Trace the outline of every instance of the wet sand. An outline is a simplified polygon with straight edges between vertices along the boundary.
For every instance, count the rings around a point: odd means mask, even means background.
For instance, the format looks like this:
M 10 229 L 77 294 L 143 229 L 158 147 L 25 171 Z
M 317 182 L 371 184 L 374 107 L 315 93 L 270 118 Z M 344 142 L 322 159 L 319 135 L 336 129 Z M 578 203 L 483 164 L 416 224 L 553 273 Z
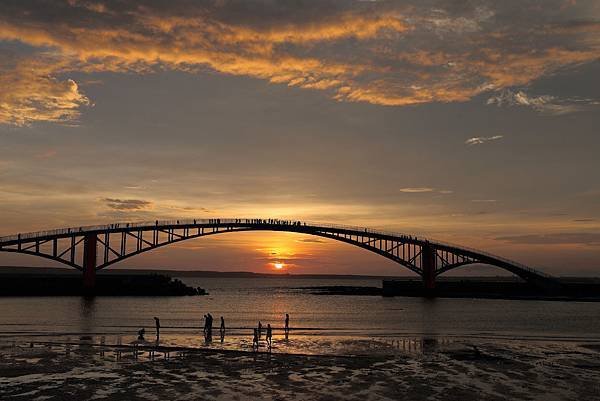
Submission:
M 430 340 L 407 342 L 365 338 L 357 340 L 342 339 L 332 340 L 336 349 L 353 355 L 302 355 L 279 352 L 255 354 L 249 351 L 197 348 L 161 348 L 151 357 L 144 349 L 135 359 L 131 348 L 125 347 L 119 357 L 116 346 L 69 345 L 58 342 L 51 344 L 17 342 L 0 344 L 0 399 L 5 400 L 212 400 L 398 400 L 600 400 L 600 348 L 598 343 L 479 340 L 472 339 L 441 342 Z M 168 360 L 163 351 L 171 349 Z

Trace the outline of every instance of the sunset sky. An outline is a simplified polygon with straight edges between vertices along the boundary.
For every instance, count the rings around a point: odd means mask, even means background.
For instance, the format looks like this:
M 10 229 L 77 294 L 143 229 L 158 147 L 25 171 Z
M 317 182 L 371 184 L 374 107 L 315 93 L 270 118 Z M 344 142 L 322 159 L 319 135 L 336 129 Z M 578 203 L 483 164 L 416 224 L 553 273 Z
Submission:
M 600 4 L 597 0 L 418 1 L 354 0 L 283 1 L 267 0 L 206 1 L 0 0 L 0 235 L 90 224 L 174 218 L 252 217 L 297 219 L 350 224 L 425 235 L 499 254 L 555 275 L 600 275 Z M 381 257 L 344 244 L 294 234 L 248 233 L 223 235 L 181 243 L 126 260 L 121 267 L 271 271 L 281 262 L 285 272 L 305 273 L 408 274 L 407 270 Z M 0 252 L 0 265 L 49 265 L 46 260 Z M 455 274 L 476 274 L 482 270 L 472 266 Z

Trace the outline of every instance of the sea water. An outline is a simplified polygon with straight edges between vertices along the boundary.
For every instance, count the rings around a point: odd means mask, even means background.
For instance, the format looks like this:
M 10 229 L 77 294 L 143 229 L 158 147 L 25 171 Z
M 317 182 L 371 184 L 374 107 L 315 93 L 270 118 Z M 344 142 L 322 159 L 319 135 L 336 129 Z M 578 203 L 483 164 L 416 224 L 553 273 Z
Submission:
M 182 297 L 98 297 L 91 299 L 75 297 L 0 297 L 0 341 L 78 341 L 86 339 L 96 342 L 103 336 L 108 343 L 122 342 L 126 344 L 135 341 L 139 328 L 145 328 L 147 339 L 154 341 L 154 316 L 159 317 L 161 325 L 160 343 L 164 345 L 202 347 L 206 346 L 239 349 L 250 347 L 253 329 L 260 321 L 264 327 L 271 323 L 279 349 L 292 352 L 327 352 L 328 348 L 319 345 L 336 343 L 331 339 L 380 339 L 398 344 L 402 341 L 450 341 L 463 338 L 544 341 L 600 341 L 600 303 L 521 300 L 462 299 L 438 298 L 325 295 L 310 294 L 304 287 L 343 285 L 352 286 L 381 286 L 380 280 L 277 278 L 181 278 L 187 285 L 203 287 L 210 293 L 206 296 Z M 206 345 L 202 332 L 205 314 L 210 312 L 214 319 L 213 343 Z M 290 315 L 290 343 L 278 341 L 284 338 L 283 325 L 286 312 Z M 221 316 L 225 318 L 226 336 L 221 344 L 218 330 Z

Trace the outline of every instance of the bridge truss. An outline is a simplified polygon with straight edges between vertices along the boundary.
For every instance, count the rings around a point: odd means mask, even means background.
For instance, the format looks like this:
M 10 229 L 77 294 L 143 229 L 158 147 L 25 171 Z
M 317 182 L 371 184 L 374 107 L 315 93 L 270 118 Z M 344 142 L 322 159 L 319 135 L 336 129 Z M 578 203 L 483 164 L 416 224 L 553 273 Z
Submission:
M 436 276 L 458 267 L 476 263 L 493 265 L 505 269 L 531 283 L 542 286 L 554 282 L 552 277 L 513 261 L 480 251 L 411 235 L 349 226 L 270 219 L 190 219 L 132 223 L 118 223 L 106 225 L 68 228 L 0 237 L 0 251 L 33 255 L 61 262 L 83 272 L 84 286 L 94 287 L 96 271 L 135 255 L 167 245 L 190 239 L 230 232 L 257 231 L 281 231 L 313 235 L 343 242 L 362 248 L 392 260 L 421 276 L 426 288 L 434 288 Z

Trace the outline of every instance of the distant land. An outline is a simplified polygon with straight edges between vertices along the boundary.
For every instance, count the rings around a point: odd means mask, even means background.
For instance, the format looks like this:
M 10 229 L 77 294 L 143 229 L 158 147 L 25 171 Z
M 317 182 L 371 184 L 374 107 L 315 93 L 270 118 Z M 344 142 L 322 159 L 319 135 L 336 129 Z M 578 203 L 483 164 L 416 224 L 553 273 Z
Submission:
M 338 274 L 306 274 L 284 273 L 264 273 L 241 271 L 190 270 L 160 269 L 134 269 L 107 269 L 99 271 L 98 274 L 122 275 L 143 275 L 152 274 L 167 275 L 173 277 L 202 277 L 241 278 L 283 278 L 288 277 L 292 278 L 313 279 L 345 279 L 368 280 L 384 280 L 393 279 L 400 280 L 421 281 L 421 278 L 417 276 L 392 276 L 370 275 Z M 23 274 L 44 275 L 48 274 L 67 275 L 81 275 L 82 273 L 76 269 L 65 267 L 38 267 L 16 266 L 0 266 L 0 274 Z M 439 277 L 438 280 L 446 281 L 463 280 L 467 279 L 472 280 L 484 279 L 488 281 L 492 280 L 507 281 L 521 281 L 521 279 L 515 276 L 470 276 L 466 277 L 452 276 Z
M 311 279 L 325 279 L 386 280 L 392 279 L 396 280 L 421 281 L 421 277 L 413 276 L 391 276 L 348 274 L 307 274 L 285 273 L 261 273 L 242 271 L 194 270 L 148 269 L 128 268 L 130 269 L 108 269 L 100 270 L 97 274 L 126 275 L 136 275 L 159 274 L 174 277 L 218 277 L 241 278 L 284 278 Z M 19 266 L 0 266 L 0 274 L 54 274 L 81 275 L 81 272 L 69 267 L 41 267 Z M 523 282 L 519 277 L 510 275 L 500 275 L 498 276 L 441 276 L 436 278 L 437 281 L 454 281 L 473 280 Z M 582 281 L 600 283 L 600 277 L 559 276 L 561 281 L 574 282 Z
M 284 273 L 264 273 L 241 271 L 192 270 L 128 268 L 130 269 L 105 269 L 98 272 L 98 274 L 123 275 L 145 275 L 152 274 L 165 275 L 173 277 L 213 277 L 236 278 L 282 278 L 286 277 L 308 279 L 345 279 L 368 280 L 396 280 L 421 281 L 419 276 L 405 276 L 401 275 L 395 276 L 367 275 L 341 274 L 306 274 Z M 80 271 L 67 267 L 39 267 L 17 266 L 0 266 L 0 274 L 25 274 L 44 275 L 48 274 L 67 275 L 81 275 Z M 510 282 L 523 282 L 519 277 L 510 275 L 501 275 L 497 276 L 440 276 L 435 279 L 441 281 L 453 281 L 476 280 Z M 559 276 L 561 281 L 572 282 L 582 281 L 600 283 L 600 277 Z
M 327 274 L 301 274 L 279 273 L 261 273 L 242 271 L 229 271 L 197 270 L 154 269 L 107 269 L 98 271 L 98 274 L 123 275 L 141 275 L 154 274 L 167 275 L 173 277 L 217 277 L 240 278 L 284 278 L 284 277 L 324 279 L 330 278 L 343 279 L 370 279 L 377 280 L 395 278 L 402 279 L 402 276 L 351 275 Z M 0 274 L 29 274 L 38 275 L 42 274 L 71 275 L 81 275 L 81 272 L 75 269 L 66 267 L 38 267 L 16 266 L 0 266 Z M 417 277 L 410 277 L 406 276 L 406 278 L 421 279 Z
M 474 276 L 464 277 L 454 276 L 438 277 L 435 290 L 425 290 L 420 277 L 414 276 L 396 276 L 313 274 L 265 273 L 238 271 L 229 272 L 200 270 L 140 269 L 107 269 L 99 272 L 97 278 L 96 295 L 201 295 L 207 292 L 201 288 L 188 287 L 181 281 L 188 277 L 206 278 L 283 279 L 374 280 L 382 282 L 380 286 L 346 285 L 329 285 L 323 286 L 321 282 L 316 286 L 292 287 L 312 294 L 331 295 L 427 296 L 469 298 L 571 300 L 587 301 L 600 301 L 600 278 L 572 277 L 560 277 L 561 288 L 550 293 L 540 288 L 535 287 L 516 276 Z M 0 295 L 80 295 L 82 288 L 81 272 L 71 268 L 0 266 Z

